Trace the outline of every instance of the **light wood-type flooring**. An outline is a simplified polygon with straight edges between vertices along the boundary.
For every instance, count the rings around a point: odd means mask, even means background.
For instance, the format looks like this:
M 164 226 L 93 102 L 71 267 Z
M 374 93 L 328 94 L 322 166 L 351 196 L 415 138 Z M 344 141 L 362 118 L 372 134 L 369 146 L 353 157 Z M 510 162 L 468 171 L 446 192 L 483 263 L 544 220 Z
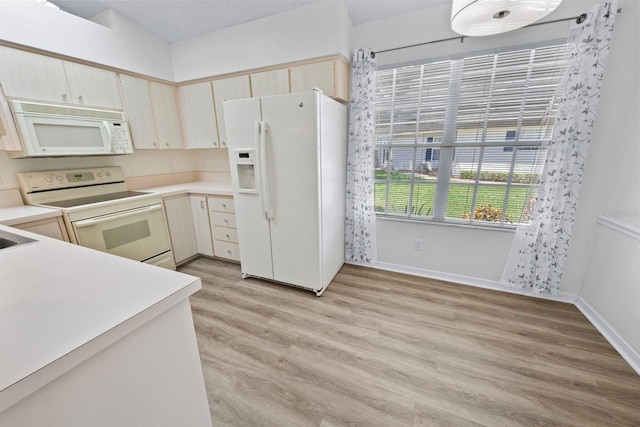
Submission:
M 640 426 L 640 378 L 574 305 L 548 301 L 360 267 L 345 265 L 321 298 L 314 293 L 254 279 L 242 279 L 239 265 L 216 260 L 200 258 L 178 269 L 202 278 L 203 289 L 190 298 L 214 426 L 623 426 Z

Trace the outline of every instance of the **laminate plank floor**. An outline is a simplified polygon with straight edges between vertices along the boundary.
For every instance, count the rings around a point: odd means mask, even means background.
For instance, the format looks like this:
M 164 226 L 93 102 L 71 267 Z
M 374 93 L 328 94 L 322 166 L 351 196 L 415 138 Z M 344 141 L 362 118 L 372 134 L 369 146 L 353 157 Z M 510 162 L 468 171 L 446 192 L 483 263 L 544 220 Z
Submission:
M 321 298 L 311 292 L 254 279 L 242 279 L 239 265 L 202 257 L 181 267 L 179 271 L 201 277 L 204 289 L 190 297 L 212 418 L 216 426 L 640 426 L 640 378 L 575 306 L 571 305 L 345 264 Z

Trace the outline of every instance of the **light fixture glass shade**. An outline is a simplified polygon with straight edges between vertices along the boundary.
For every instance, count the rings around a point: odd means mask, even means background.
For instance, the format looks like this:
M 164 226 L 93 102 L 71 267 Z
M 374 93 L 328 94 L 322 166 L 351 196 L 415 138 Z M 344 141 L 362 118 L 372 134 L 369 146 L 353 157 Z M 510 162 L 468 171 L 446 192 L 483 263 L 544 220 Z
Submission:
M 486 36 L 511 31 L 533 23 L 547 15 L 556 9 L 562 0 L 453 0 L 451 18 L 451 26 L 454 31 L 464 36 Z

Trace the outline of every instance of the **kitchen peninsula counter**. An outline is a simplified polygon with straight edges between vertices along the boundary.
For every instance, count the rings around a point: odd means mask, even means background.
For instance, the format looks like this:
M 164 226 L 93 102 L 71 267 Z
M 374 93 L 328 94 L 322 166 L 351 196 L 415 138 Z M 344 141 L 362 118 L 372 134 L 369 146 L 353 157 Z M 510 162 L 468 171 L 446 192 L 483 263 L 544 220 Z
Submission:
M 0 230 L 36 239 L 35 243 L 0 251 L 0 392 L 0 426 L 53 425 L 113 425 L 166 426 L 173 425 L 210 426 L 211 422 L 188 298 L 202 287 L 199 278 L 138 262 L 0 225 Z

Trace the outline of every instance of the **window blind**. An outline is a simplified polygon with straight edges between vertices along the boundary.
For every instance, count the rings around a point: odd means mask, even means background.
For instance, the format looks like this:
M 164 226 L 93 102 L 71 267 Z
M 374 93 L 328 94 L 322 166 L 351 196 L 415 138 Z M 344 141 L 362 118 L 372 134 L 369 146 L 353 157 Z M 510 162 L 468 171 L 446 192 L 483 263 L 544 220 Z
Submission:
M 503 224 L 526 222 L 535 197 L 539 177 L 546 157 L 545 144 L 551 136 L 557 111 L 557 91 L 566 67 L 567 49 L 565 44 L 534 49 L 521 50 L 379 71 L 377 75 L 375 136 L 377 149 L 375 202 L 377 212 L 382 215 Z

